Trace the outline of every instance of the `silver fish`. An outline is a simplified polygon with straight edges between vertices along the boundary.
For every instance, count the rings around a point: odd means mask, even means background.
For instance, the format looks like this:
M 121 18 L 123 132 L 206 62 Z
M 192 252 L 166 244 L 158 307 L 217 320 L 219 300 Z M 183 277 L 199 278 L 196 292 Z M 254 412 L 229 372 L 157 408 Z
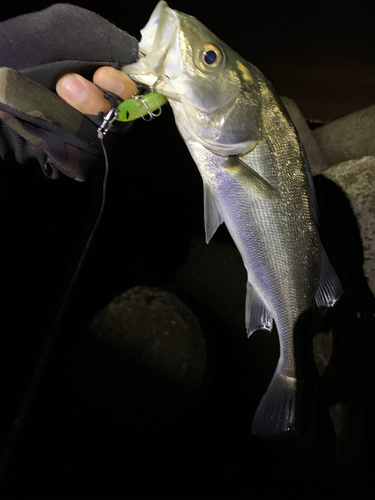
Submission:
M 204 183 L 205 229 L 208 243 L 220 224 L 225 223 L 242 257 L 248 276 L 245 319 L 248 335 L 259 329 L 270 331 L 276 322 L 280 345 L 280 355 L 275 373 L 257 409 L 252 426 L 254 434 L 270 438 L 295 429 L 299 389 L 304 382 L 298 379 L 299 361 L 296 351 L 295 325 L 304 312 L 312 309 L 315 301 L 319 308 L 332 307 L 343 293 L 340 282 L 322 246 L 317 230 L 317 203 L 308 162 L 294 126 L 286 110 L 270 84 L 260 71 L 227 46 L 195 18 L 169 8 L 165 1 L 159 1 L 142 33 L 139 61 L 122 69 L 136 81 L 146 84 L 167 97 L 173 110 L 177 126 L 200 172 Z

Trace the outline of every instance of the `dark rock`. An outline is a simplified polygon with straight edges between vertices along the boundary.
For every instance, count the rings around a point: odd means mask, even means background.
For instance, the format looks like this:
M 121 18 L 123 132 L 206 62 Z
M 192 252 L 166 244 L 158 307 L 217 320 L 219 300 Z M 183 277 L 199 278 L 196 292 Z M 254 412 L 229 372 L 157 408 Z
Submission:
M 314 130 L 313 134 L 325 158 L 329 165 L 334 165 L 352 159 L 358 159 L 364 156 L 375 156 L 374 132 L 375 126 L 375 106 L 369 106 L 369 107 L 343 117 Z
M 375 220 L 375 158 L 371 156 L 366 156 L 356 160 L 350 160 L 331 167 L 324 172 L 324 176 L 335 182 L 344 192 L 350 201 L 350 204 L 355 215 L 360 229 L 364 255 L 364 272 L 373 293 L 375 293 Z
M 124 357 L 124 362 L 129 359 L 134 361 L 152 377 L 156 377 L 166 384 L 184 391 L 195 392 L 202 388 L 207 362 L 207 348 L 205 336 L 197 319 L 187 306 L 174 295 L 162 289 L 142 286 L 137 286 L 116 297 L 101 311 L 97 314 L 90 324 L 89 330 L 99 341 L 111 347 Z

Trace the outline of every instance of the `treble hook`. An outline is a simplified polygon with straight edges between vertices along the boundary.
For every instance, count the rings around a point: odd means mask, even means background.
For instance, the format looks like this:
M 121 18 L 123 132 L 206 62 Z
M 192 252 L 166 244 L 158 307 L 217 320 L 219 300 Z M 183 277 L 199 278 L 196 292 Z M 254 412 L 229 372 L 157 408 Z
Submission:
M 150 121 L 154 119 L 155 118 L 160 116 L 162 112 L 161 107 L 159 103 L 158 104 L 159 111 L 156 113 L 153 112 L 148 105 L 148 104 L 144 96 L 143 95 L 139 95 L 133 94 L 133 96 L 132 97 L 136 99 L 140 99 L 148 111 L 149 117 L 148 119 L 143 116 L 142 117 L 143 120 L 146 121 Z

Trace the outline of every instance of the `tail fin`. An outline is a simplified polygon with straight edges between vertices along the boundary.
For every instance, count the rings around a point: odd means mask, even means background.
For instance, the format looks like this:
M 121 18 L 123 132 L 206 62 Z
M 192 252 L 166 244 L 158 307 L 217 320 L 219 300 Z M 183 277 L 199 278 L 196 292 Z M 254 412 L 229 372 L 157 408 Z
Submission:
M 254 434 L 264 438 L 275 438 L 287 432 L 296 430 L 297 392 L 297 379 L 289 377 L 277 371 L 274 376 L 269 386 L 260 403 L 253 419 L 252 428 Z
M 260 403 L 253 419 L 252 428 L 253 434 L 261 438 L 274 439 L 290 436 L 304 436 L 308 438 L 310 443 L 313 442 L 323 449 L 333 452 L 336 446 L 334 429 L 325 399 L 316 385 L 303 382 L 276 372 L 267 390 Z

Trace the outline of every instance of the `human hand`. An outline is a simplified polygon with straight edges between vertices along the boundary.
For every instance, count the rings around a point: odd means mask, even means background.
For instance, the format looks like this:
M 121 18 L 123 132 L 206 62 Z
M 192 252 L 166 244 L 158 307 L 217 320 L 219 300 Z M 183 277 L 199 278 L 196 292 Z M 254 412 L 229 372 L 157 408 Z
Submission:
M 110 109 L 110 102 L 104 97 L 103 93 L 96 85 L 119 96 L 124 100 L 130 99 L 134 93 L 138 94 L 139 92 L 135 83 L 125 73 L 108 66 L 103 66 L 94 72 L 93 83 L 86 79 L 80 75 L 73 73 L 69 73 L 60 78 L 57 82 L 56 87 L 57 94 L 67 103 L 82 113 L 85 114 L 97 115 L 100 111 L 107 113 Z
M 83 182 L 90 171 L 102 158 L 102 150 L 100 142 L 96 140 L 98 124 L 97 114 L 101 111 L 105 113 L 109 110 L 110 104 L 92 82 L 92 76 L 96 69 L 94 80 L 101 88 L 114 92 L 126 100 L 137 90 L 136 85 L 124 74 L 108 67 L 118 63 L 119 67 L 135 62 L 138 52 L 138 43 L 136 39 L 98 15 L 85 9 L 65 3 L 57 3 L 43 10 L 9 19 L 0 23 L 0 143 L 0 157 L 10 163 L 25 164 L 32 159 L 37 161 L 45 175 L 56 180 L 61 174 Z M 106 146 L 108 153 L 119 138 L 120 134 L 111 134 L 111 139 L 107 141 Z M 76 81 L 80 87 L 74 87 L 70 74 L 77 74 Z M 65 71 L 57 86 L 58 97 L 54 91 L 57 79 Z M 129 125 L 122 125 L 115 128 L 122 131 Z M 83 73 L 90 81 L 82 78 Z

